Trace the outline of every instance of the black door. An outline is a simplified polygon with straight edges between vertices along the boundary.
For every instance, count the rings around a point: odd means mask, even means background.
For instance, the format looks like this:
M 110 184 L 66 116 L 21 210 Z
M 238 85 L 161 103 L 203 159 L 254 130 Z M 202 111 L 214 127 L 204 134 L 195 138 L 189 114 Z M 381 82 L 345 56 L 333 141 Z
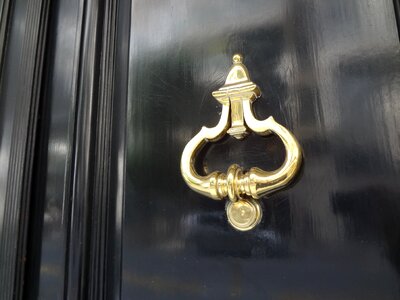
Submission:
M 397 1 L 302 0 L 206 1 L 17 0 L 0 4 L 1 77 L 0 104 L 0 221 L 1 226 L 0 261 L 1 299 L 396 299 L 400 298 L 400 77 L 399 38 L 396 20 Z M 226 222 L 225 201 L 214 201 L 189 189 L 180 175 L 180 158 L 185 145 L 203 126 L 214 127 L 220 119 L 221 106 L 210 94 L 223 85 L 234 53 L 241 53 L 252 79 L 261 89 L 263 95 L 252 105 L 259 120 L 272 116 L 296 136 L 303 151 L 303 164 L 296 178 L 288 188 L 262 199 L 263 220 L 255 229 L 245 232 L 236 231 Z M 227 137 L 203 149 L 196 163 L 208 172 L 225 169 L 234 162 L 248 168 L 277 169 L 285 159 L 283 143 L 275 136 L 262 137 L 251 135 L 242 141 Z

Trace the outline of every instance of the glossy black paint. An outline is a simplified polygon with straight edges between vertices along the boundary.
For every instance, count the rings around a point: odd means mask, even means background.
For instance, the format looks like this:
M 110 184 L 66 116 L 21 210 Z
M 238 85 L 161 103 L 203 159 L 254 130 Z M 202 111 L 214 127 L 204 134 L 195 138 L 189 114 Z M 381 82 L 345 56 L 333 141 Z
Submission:
M 130 44 L 126 177 L 123 236 L 122 299 L 229 299 L 399 299 L 400 177 L 400 93 L 399 44 L 393 1 L 319 1 L 315 0 L 261 1 L 171 1 L 133 1 Z M 272 116 L 296 135 L 304 151 L 304 165 L 296 181 L 291 187 L 264 200 L 264 219 L 256 230 L 246 233 L 236 232 L 227 224 L 223 202 L 212 201 L 193 192 L 184 184 L 179 171 L 179 159 L 184 146 L 203 125 L 214 126 L 219 118 L 220 107 L 210 94 L 222 85 L 231 63 L 231 55 L 237 52 L 242 53 L 253 80 L 261 89 L 264 96 L 255 103 L 255 111 L 260 119 Z M 233 162 L 249 167 L 256 166 L 273 169 L 283 161 L 282 146 L 277 139 L 252 137 L 242 142 L 227 139 L 205 150 L 202 160 L 208 170 L 225 170 Z
M 399 106 L 399 46 L 395 15 L 398 11 L 398 0 L 366 1 L 269 0 L 241 1 L 133 1 L 123 0 L 47 0 L 9 1 L 0 2 L 0 265 L 1 299 L 183 299 L 191 298 L 298 299 L 399 299 L 399 171 L 400 167 Z M 254 232 L 238 233 L 227 226 L 223 204 L 197 195 L 186 187 L 179 173 L 179 158 L 184 145 L 203 125 L 214 126 L 219 118 L 219 106 L 210 93 L 222 85 L 234 52 L 242 52 L 254 82 L 260 85 L 264 97 L 255 103 L 256 114 L 262 119 L 271 115 L 295 133 L 303 147 L 305 162 L 295 183 L 288 189 L 264 200 L 264 221 Z M 250 136 L 244 143 L 228 138 L 203 150 L 198 163 L 199 168 L 224 170 L 233 162 L 249 167 L 277 168 L 284 159 L 279 139 Z

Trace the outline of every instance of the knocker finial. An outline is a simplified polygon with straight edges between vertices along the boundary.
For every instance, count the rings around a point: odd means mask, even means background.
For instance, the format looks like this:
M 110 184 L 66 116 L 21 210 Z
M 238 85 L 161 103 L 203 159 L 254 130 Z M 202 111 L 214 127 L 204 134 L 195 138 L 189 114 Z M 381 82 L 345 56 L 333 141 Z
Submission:
M 213 92 L 212 95 L 222 104 L 230 102 L 231 110 L 231 126 L 228 130 L 227 133 L 238 139 L 242 139 L 250 133 L 245 123 L 243 107 L 243 100 L 246 99 L 253 101 L 261 95 L 261 93 L 257 85 L 251 81 L 246 65 L 242 64 L 243 58 L 240 54 L 235 54 L 233 57 L 233 64 L 228 74 L 227 78 L 223 87 L 218 90 Z
M 198 134 L 189 141 L 182 154 L 181 163 L 181 170 L 183 178 L 190 188 L 199 193 L 216 200 L 220 200 L 229 197 L 226 209 L 228 220 L 232 226 L 238 230 L 245 231 L 252 229 L 261 221 L 262 211 L 259 198 L 283 188 L 289 184 L 299 170 L 302 158 L 300 147 L 295 137 L 284 127 L 279 124 L 271 117 L 262 121 L 256 119 L 252 112 L 251 105 L 261 94 L 259 87 L 251 81 L 247 68 L 243 63 L 243 57 L 237 53 L 233 57 L 233 63 L 223 87 L 211 93 L 222 105 L 221 118 L 217 126 L 211 128 L 203 127 Z M 226 133 L 238 139 L 242 139 L 251 132 L 264 136 L 274 133 L 282 140 L 286 150 L 286 157 L 284 163 L 279 169 L 272 171 L 263 171 L 255 166 L 246 172 L 236 164 L 229 167 L 227 173 L 214 172 L 206 176 L 201 176 L 195 171 L 194 164 L 196 154 L 208 142 L 215 142 L 222 138 Z

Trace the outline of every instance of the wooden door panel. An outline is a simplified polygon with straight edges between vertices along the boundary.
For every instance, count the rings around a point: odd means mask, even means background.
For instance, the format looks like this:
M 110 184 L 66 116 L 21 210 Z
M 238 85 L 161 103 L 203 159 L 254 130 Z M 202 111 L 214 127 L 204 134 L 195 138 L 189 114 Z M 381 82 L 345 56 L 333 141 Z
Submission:
M 398 183 L 400 167 L 399 120 L 399 44 L 392 1 L 217 1 L 194 1 L 133 1 L 131 18 L 125 202 L 123 235 L 122 294 L 123 299 L 175 298 L 312 299 L 388 299 L 398 297 L 399 257 L 397 253 L 400 228 L 398 221 L 400 196 Z M 212 201 L 191 191 L 183 182 L 179 168 L 180 155 L 186 143 L 203 125 L 214 126 L 219 120 L 220 107 L 210 94 L 222 85 L 231 63 L 231 55 L 238 52 L 243 54 L 252 79 L 262 89 L 263 97 L 255 102 L 255 112 L 260 119 L 272 116 L 296 135 L 304 151 L 304 164 L 296 182 L 288 189 L 263 200 L 264 220 L 253 232 L 237 233 L 227 223 L 223 202 Z M 208 148 L 201 155 L 209 170 L 225 170 L 233 162 L 249 167 L 256 166 L 274 169 L 283 161 L 282 146 L 276 138 L 251 137 L 245 141 L 236 141 L 230 138 Z

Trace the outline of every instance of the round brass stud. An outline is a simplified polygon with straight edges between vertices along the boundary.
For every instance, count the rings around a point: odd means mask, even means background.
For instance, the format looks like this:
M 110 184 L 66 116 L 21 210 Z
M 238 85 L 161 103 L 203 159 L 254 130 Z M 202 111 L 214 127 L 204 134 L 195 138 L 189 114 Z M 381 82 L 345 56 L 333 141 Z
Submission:
M 258 225 L 262 218 L 262 211 L 260 203 L 256 200 L 252 199 L 241 199 L 235 202 L 227 201 L 226 210 L 228 220 L 231 225 L 236 229 L 240 231 L 247 231 L 253 229 L 257 225 Z
M 235 54 L 233 57 L 233 63 L 237 64 L 238 63 L 242 63 L 243 61 L 243 56 L 239 54 Z

